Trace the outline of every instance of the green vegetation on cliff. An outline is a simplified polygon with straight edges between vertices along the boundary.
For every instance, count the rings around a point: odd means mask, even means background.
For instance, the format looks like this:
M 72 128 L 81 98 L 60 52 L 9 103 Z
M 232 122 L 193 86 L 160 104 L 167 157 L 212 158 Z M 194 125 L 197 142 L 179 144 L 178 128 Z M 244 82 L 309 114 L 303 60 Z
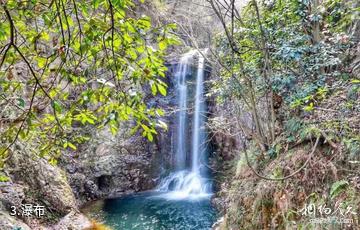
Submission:
M 239 12 L 231 3 L 225 6 L 214 0 L 210 1 L 214 11 L 222 23 L 224 31 L 216 37 L 217 62 L 220 69 L 220 75 L 212 82 L 218 106 L 227 109 L 220 117 L 214 117 L 211 125 L 215 135 L 239 139 L 242 144 L 238 149 L 233 149 L 227 153 L 234 157 L 233 168 L 224 179 L 229 185 L 221 191 L 228 201 L 224 208 L 225 220 L 222 227 L 228 229 L 312 229 L 318 225 L 309 222 L 309 216 L 302 216 L 301 209 L 310 203 L 318 207 L 327 207 L 333 209 L 350 207 L 357 211 L 359 206 L 360 107 L 359 103 L 360 87 L 358 64 L 354 62 L 359 44 L 359 4 L 355 1 L 340 1 L 336 0 L 320 1 L 251 1 Z M 341 217 L 353 221 L 352 227 L 359 225 L 356 212 Z M 332 225 L 337 229 L 347 224 L 325 222 L 317 227 L 324 229 Z M 324 214 L 315 217 L 329 217 Z

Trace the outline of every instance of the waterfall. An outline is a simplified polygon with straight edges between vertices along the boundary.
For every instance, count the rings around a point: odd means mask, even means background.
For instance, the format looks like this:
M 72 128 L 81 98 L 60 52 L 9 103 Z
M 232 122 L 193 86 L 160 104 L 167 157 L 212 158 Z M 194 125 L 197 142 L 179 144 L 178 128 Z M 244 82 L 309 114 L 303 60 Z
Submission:
M 194 123 L 193 126 L 192 149 L 192 172 L 199 173 L 200 166 L 199 161 L 200 161 L 199 156 L 203 156 L 205 150 L 204 148 L 205 142 L 205 138 L 203 124 L 204 126 L 205 107 L 203 93 L 203 87 L 204 65 L 204 57 L 201 55 L 199 55 L 199 59 L 197 73 L 196 83 L 195 102 L 193 119 Z
M 177 132 L 177 137 L 175 157 L 175 167 L 176 171 L 172 173 L 161 181 L 157 189 L 158 191 L 163 192 L 162 196 L 168 199 L 197 199 L 211 196 L 211 181 L 200 171 L 202 160 L 203 162 L 206 152 L 206 135 L 204 127 L 205 120 L 204 118 L 206 110 L 204 99 L 204 65 L 205 61 L 203 56 L 198 51 L 191 51 L 182 57 L 179 64 L 175 75 L 177 83 L 178 101 L 177 122 L 178 120 Z M 189 87 L 187 77 L 192 74 L 191 65 L 196 56 L 198 57 L 198 63 L 196 76 L 195 95 L 193 99 L 189 97 Z M 191 165 L 187 165 L 186 157 L 189 150 L 187 144 L 189 133 L 188 121 L 189 119 L 188 112 L 190 103 L 187 102 L 192 99 L 194 103 L 192 120 L 191 159 Z
M 189 62 L 192 58 L 192 54 L 188 53 L 181 58 L 178 69 L 175 75 L 177 82 L 177 91 L 179 96 L 178 105 L 178 110 L 177 117 L 178 121 L 177 134 L 176 152 L 175 159 L 176 169 L 179 170 L 185 169 L 186 165 L 186 138 L 187 106 L 187 92 L 186 77 L 189 73 L 190 68 L 189 67 Z

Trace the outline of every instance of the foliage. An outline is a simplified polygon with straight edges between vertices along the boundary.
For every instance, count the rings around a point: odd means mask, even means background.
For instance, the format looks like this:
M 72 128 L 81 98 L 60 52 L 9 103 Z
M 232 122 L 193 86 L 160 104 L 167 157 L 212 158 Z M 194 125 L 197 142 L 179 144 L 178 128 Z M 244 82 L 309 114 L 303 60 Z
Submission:
M 358 13 L 360 9 L 359 7 L 353 7 L 355 6 L 354 1 L 331 0 L 328 0 L 324 2 L 326 13 L 325 11 L 326 16 L 325 20 L 329 24 L 328 28 L 336 32 L 340 32 L 345 30 L 355 21 L 359 19 L 359 15 Z
M 230 18 L 231 23 L 224 25 L 226 33 L 219 35 L 216 39 L 216 46 L 219 51 L 219 56 L 222 66 L 221 81 L 214 83 L 215 92 L 219 92 L 218 96 L 224 98 L 237 98 L 241 104 L 245 104 L 252 115 L 255 125 L 255 131 L 247 136 L 256 136 L 257 141 L 260 145 L 271 146 L 275 139 L 276 113 L 275 103 L 272 98 L 277 95 L 284 99 L 285 105 L 290 107 L 289 112 L 283 115 L 285 120 L 292 119 L 294 114 L 299 108 L 308 113 L 313 111 L 320 102 L 327 98 L 331 90 L 330 84 L 346 73 L 344 66 L 345 51 L 352 45 L 356 38 L 349 37 L 343 30 L 350 25 L 348 18 L 354 19 L 357 9 L 353 9 L 351 1 L 330 0 L 321 2 L 304 0 L 294 1 L 287 0 L 285 1 L 274 1 L 261 3 L 257 1 L 250 1 L 242 12 L 241 16 Z
M 360 137 L 359 135 L 348 139 L 346 139 L 344 141 L 345 145 L 349 152 L 351 158 L 359 159 L 360 153 Z
M 291 104 L 291 108 L 295 108 L 300 106 L 304 106 L 303 109 L 304 111 L 309 112 L 313 110 L 314 109 L 314 105 L 318 103 L 322 100 L 325 99 L 328 92 L 328 89 L 325 87 L 320 87 L 319 89 L 318 87 L 314 93 L 304 97 L 305 98 L 299 98 L 294 100 Z
M 79 127 L 88 126 L 99 128 L 109 127 L 115 136 L 123 122 L 133 120 L 133 134 L 139 130 L 151 141 L 156 133 L 157 118 L 163 114 L 162 109 L 148 106 L 144 98 L 146 88 L 151 86 L 152 94 L 166 95 L 166 84 L 163 80 L 166 69 L 163 60 L 167 47 L 178 43 L 177 39 L 170 33 L 175 29 L 175 25 L 171 24 L 153 27 L 148 16 L 137 16 L 135 12 L 135 3 L 131 0 L 120 1 L 114 0 L 82 0 L 78 1 L 64 0 L 46 1 L 42 0 L 24 1 L 9 0 L 1 1 L 0 16 L 0 103 L 1 107 L 0 116 L 1 128 L 0 132 L 1 144 L 1 158 L 6 159 L 11 153 L 11 148 L 18 138 L 29 144 L 35 153 L 46 156 L 54 162 L 64 148 L 76 150 L 76 145 L 90 139 L 81 133 Z
M 344 180 L 339 180 L 341 181 L 336 181 L 336 182 L 332 184 L 330 191 L 330 197 L 333 199 L 334 198 L 342 192 L 347 187 L 349 183 L 348 182 Z
M 221 116 L 227 115 L 236 120 L 244 120 L 232 134 L 240 132 L 240 138 L 244 139 L 244 153 L 262 152 L 263 156 L 248 162 L 245 168 L 240 160 L 236 169 L 236 176 L 231 179 L 230 189 L 236 191 L 227 195 L 229 211 L 224 220 L 230 227 L 244 229 L 259 229 L 267 227 L 276 229 L 313 228 L 303 216 L 288 214 L 292 210 L 297 212 L 305 203 L 326 204 L 336 198 L 336 203 L 346 200 L 356 207 L 358 204 L 355 178 L 356 171 L 359 149 L 358 120 L 358 79 L 349 69 L 350 56 L 358 42 L 358 37 L 352 37 L 355 19 L 359 19 L 358 1 L 323 0 L 248 1 L 248 5 L 239 13 L 231 7 L 231 2 L 226 6 L 220 4 L 224 1 L 208 0 L 223 25 L 224 32 L 216 37 L 217 60 L 222 71 L 218 81 L 213 84 L 219 103 L 242 108 L 232 113 L 221 112 Z M 298 164 L 305 159 L 309 163 L 290 179 L 285 177 L 295 170 L 293 166 Z M 265 198 L 271 200 L 269 209 L 256 204 Z M 315 155 L 309 154 L 309 148 L 313 148 Z M 329 182 L 337 181 L 331 185 L 320 187 Z M 282 178 L 280 183 L 272 182 L 277 178 Z M 313 137 L 317 138 L 316 145 L 313 141 Z M 349 168 L 353 173 L 345 173 Z M 323 191 L 331 186 L 330 191 Z M 256 144 L 256 150 L 251 149 Z
M 303 127 L 303 122 L 299 119 L 294 118 L 287 120 L 285 124 L 285 128 L 286 134 L 288 137 L 288 141 L 295 141 L 297 138 Z
M 10 178 L 2 174 L 0 174 L 0 182 L 7 182 L 11 179 Z

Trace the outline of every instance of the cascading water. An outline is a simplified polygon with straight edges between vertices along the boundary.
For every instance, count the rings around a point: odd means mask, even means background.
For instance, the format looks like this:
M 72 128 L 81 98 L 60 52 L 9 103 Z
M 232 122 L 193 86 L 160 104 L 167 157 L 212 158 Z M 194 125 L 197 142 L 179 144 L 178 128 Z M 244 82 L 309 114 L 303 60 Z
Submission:
M 206 154 L 206 149 L 205 145 L 206 137 L 204 129 L 205 115 L 206 110 L 205 107 L 203 87 L 204 81 L 204 57 L 198 52 L 192 51 L 182 56 L 176 75 L 177 79 L 178 93 L 179 91 L 178 100 L 179 109 L 178 112 L 178 121 L 177 134 L 178 134 L 176 146 L 177 149 L 175 159 L 175 167 L 177 171 L 164 178 L 158 187 L 157 191 L 166 192 L 161 196 L 163 196 L 169 199 L 195 199 L 207 197 L 211 196 L 211 182 L 201 172 L 201 163 L 204 159 L 204 155 Z M 186 144 L 188 132 L 188 128 L 186 122 L 188 119 L 188 88 L 186 78 L 191 72 L 191 61 L 193 61 L 195 56 L 198 56 L 198 62 L 196 78 L 196 83 L 193 113 L 191 160 L 191 166 L 186 167 L 186 159 L 187 151 Z
M 175 164 L 177 170 L 181 170 L 185 169 L 186 165 L 186 142 L 184 138 L 186 137 L 186 132 L 187 110 L 187 90 L 186 77 L 190 71 L 189 65 L 192 58 L 192 54 L 188 53 L 181 58 L 179 66 L 175 76 L 177 80 L 177 85 L 179 98 L 178 103 L 179 109 L 178 114 L 177 144 L 176 142 L 177 148 L 175 158 Z
M 195 105 L 194 108 L 195 109 L 193 118 L 194 122 L 193 128 L 192 147 L 192 171 L 198 173 L 199 173 L 200 169 L 200 161 L 199 156 L 203 156 L 205 151 L 205 138 L 204 129 L 203 124 L 204 126 L 205 107 L 203 93 L 203 87 L 204 65 L 204 57 L 200 54 L 197 72 L 196 85 Z
M 165 230 L 169 229 L 186 230 L 209 230 L 216 219 L 216 212 L 211 205 L 210 201 L 211 191 L 211 183 L 202 167 L 206 161 L 205 155 L 206 151 L 205 143 L 206 139 L 206 133 L 204 128 L 206 107 L 205 109 L 203 86 L 204 76 L 204 59 L 197 51 L 192 51 L 182 56 L 175 75 L 176 81 L 177 102 L 178 110 L 176 116 L 176 130 L 173 130 L 176 137 L 174 147 L 175 148 L 173 161 L 174 165 L 174 171 L 168 177 L 164 178 L 156 190 L 121 197 L 113 199 L 107 199 L 94 204 L 86 211 L 92 219 L 105 223 L 115 229 L 126 229 L 141 230 L 148 229 Z M 198 60 L 197 72 L 191 64 Z M 99 206 L 101 209 L 99 213 Z

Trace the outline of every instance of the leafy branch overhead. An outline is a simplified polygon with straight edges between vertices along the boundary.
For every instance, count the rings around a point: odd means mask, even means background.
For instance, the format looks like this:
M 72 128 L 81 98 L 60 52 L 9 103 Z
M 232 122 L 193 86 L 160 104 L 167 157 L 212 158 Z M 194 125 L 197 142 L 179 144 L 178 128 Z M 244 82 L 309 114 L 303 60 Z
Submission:
M 54 163 L 63 148 L 76 149 L 76 144 L 88 140 L 78 130 L 79 126 L 109 127 L 112 133 L 116 134 L 123 121 L 134 120 L 134 132 L 140 129 L 149 140 L 153 139 L 152 133 L 156 133 L 157 119 L 163 112 L 160 108 L 150 107 L 144 101 L 145 87 L 149 86 L 153 94 L 166 95 L 166 84 L 163 80 L 165 73 L 164 56 L 168 46 L 178 44 L 178 40 L 171 32 L 177 28 L 173 24 L 153 26 L 148 16 L 135 16 L 135 3 L 131 0 L 120 1 L 114 0 L 60 0 L 48 1 L 42 0 L 26 1 L 2 0 L 0 11 L 0 133 L 1 137 L 0 154 L 3 162 L 10 156 L 16 142 L 19 138 L 24 143 L 31 143 L 34 152 L 43 156 L 48 156 Z

